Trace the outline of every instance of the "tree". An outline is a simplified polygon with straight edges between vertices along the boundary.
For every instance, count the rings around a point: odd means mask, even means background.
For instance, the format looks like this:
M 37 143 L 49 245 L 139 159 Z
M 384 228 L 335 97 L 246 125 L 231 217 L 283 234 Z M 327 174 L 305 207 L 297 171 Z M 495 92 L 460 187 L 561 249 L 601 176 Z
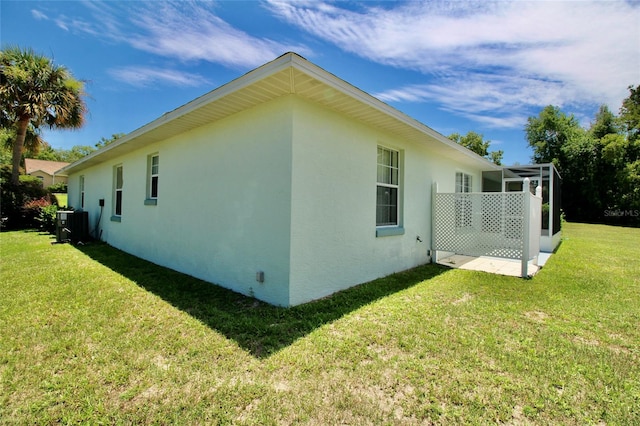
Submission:
M 589 132 L 594 139 L 600 139 L 609 134 L 618 134 L 621 130 L 620 121 L 610 109 L 605 105 L 601 105 L 596 115 L 595 120 L 591 125 Z
M 38 130 L 31 125 L 28 125 L 26 131 L 25 139 L 23 145 L 23 150 L 26 155 L 27 153 L 27 158 L 32 157 L 36 157 L 40 152 L 41 148 L 47 148 L 48 144 L 42 139 Z M 17 137 L 17 132 L 14 126 L 13 128 L 4 129 L 6 136 L 3 140 L 4 145 L 13 151 L 13 147 Z
M 630 96 L 623 101 L 619 118 L 605 106 L 601 106 L 588 130 L 581 127 L 573 115 L 567 115 L 555 106 L 545 107 L 537 117 L 530 117 L 525 128 L 527 140 L 534 151 L 533 160 L 538 163 L 553 162 L 558 168 L 563 179 L 562 204 L 568 218 L 574 220 L 604 222 L 626 224 L 640 223 L 640 175 L 640 86 L 634 88 L 629 86 Z
M 2 127 L 15 129 L 16 137 L 13 143 L 11 183 L 17 185 L 19 181 L 19 169 L 29 125 L 37 130 L 44 125 L 54 128 L 78 128 L 82 126 L 86 109 L 84 101 L 84 83 L 74 78 L 65 67 L 56 65 L 47 57 L 37 54 L 30 49 L 22 49 L 18 47 L 10 47 L 0 51 L 0 119 Z
M 553 163 L 562 171 L 563 166 L 566 161 L 562 147 L 569 143 L 570 141 L 582 138 L 585 132 L 579 124 L 578 120 L 572 115 L 567 115 L 561 111 L 558 107 L 550 105 L 542 110 L 537 117 L 529 117 L 525 126 L 526 138 L 530 147 L 534 149 L 533 158 L 534 163 Z
M 489 148 L 491 141 L 483 139 L 483 135 L 470 130 L 466 135 L 463 136 L 458 133 L 449 134 L 449 139 L 467 148 L 481 156 L 486 158 L 500 166 L 503 154 L 503 150 L 489 152 Z
M 12 151 L 10 142 L 11 134 L 10 129 L 0 128 L 0 166 L 7 164 L 11 164 Z
M 126 135 L 123 133 L 117 133 L 115 134 L 111 134 L 113 135 L 109 138 L 102 137 L 99 142 L 95 144 L 95 147 L 99 149 L 114 142 L 119 139 Z
M 58 161 L 68 162 L 71 163 L 76 161 L 88 155 L 96 150 L 94 147 L 86 145 L 75 145 L 69 150 L 57 150 L 58 156 Z
M 634 88 L 632 85 L 628 87 L 630 94 L 628 98 L 624 99 L 619 112 L 620 114 L 620 118 L 625 128 L 629 141 L 635 141 L 640 139 L 640 84 Z
M 504 154 L 504 150 L 496 150 L 498 151 L 493 151 L 489 152 L 489 160 L 493 162 L 494 164 L 498 165 L 502 165 L 502 159 Z

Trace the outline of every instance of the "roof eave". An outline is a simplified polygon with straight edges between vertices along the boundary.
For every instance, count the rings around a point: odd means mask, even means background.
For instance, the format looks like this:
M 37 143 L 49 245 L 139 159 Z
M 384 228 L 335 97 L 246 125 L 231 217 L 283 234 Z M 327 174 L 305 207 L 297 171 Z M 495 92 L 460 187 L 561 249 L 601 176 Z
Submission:
M 443 144 L 447 149 L 448 156 L 483 169 L 500 169 L 500 167 L 462 146 L 447 138 L 436 131 L 314 64 L 295 53 L 290 52 L 279 57 L 272 61 L 253 70 L 222 86 L 213 90 L 198 98 L 163 115 L 106 146 L 59 170 L 64 173 L 72 173 L 102 162 L 110 157 L 114 157 L 145 145 L 154 141 L 145 141 L 142 137 L 191 113 L 236 92 L 249 87 L 269 77 L 289 68 L 297 70 L 310 76 L 314 79 L 331 88 L 343 93 L 368 107 L 372 108 L 392 118 L 422 134 Z M 292 73 L 289 77 L 290 93 L 295 93 L 295 82 Z
M 442 143 L 448 147 L 456 151 L 468 159 L 482 167 L 486 167 L 490 169 L 499 170 L 501 167 L 461 145 L 460 145 L 422 123 L 364 91 L 316 65 L 298 55 L 294 54 L 291 61 L 292 66 L 311 75 L 318 80 L 334 88 L 342 91 L 346 94 L 392 117 Z

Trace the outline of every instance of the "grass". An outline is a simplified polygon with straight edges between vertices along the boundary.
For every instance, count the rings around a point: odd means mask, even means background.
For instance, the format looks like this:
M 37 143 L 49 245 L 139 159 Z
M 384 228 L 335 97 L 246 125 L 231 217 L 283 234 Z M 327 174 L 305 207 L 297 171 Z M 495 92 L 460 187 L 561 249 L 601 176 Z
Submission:
M 113 424 L 431 424 L 640 424 L 640 230 L 568 223 L 560 249 L 531 281 L 427 265 L 354 288 L 326 299 L 291 309 L 273 307 L 132 257 L 101 243 L 84 246 L 52 245 L 52 237 L 33 232 L 0 233 L 0 424 L 102 423 Z
M 66 193 L 54 193 L 53 196 L 55 197 L 57 205 L 61 207 L 65 207 L 68 206 L 68 194 Z

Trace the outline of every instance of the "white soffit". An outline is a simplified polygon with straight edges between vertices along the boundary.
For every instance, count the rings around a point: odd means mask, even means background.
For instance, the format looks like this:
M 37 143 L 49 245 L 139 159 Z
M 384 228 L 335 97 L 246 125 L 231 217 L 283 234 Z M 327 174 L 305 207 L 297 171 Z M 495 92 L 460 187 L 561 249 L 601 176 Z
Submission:
M 216 121 L 284 95 L 294 94 L 386 132 L 407 140 L 428 145 L 432 149 L 440 154 L 465 164 L 486 169 L 500 169 L 490 162 L 370 95 L 331 74 L 294 53 L 288 53 L 172 111 L 68 166 L 60 170 L 68 173 L 78 171 L 153 143 L 167 139 L 193 129 Z

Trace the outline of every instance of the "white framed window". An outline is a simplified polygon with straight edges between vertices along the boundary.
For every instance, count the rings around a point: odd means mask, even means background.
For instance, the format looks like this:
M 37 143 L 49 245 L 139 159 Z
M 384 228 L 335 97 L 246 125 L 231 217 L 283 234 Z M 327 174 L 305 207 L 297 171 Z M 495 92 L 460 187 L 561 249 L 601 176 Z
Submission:
M 377 178 L 376 211 L 376 227 L 399 226 L 400 208 L 400 153 L 395 150 L 381 146 L 377 146 Z
M 123 195 L 123 165 L 118 165 L 114 167 L 114 217 L 121 217 L 122 213 Z
M 467 193 L 472 192 L 472 176 L 461 172 L 457 172 L 456 174 L 455 193 Z
M 79 177 L 79 187 L 80 199 L 79 201 L 81 210 L 82 209 L 84 209 L 85 203 L 85 179 L 84 175 Z
M 148 156 L 147 165 L 147 200 L 157 200 L 158 196 L 159 182 L 159 154 L 155 153 Z M 156 204 L 154 203 L 146 203 L 149 204 Z
M 459 194 L 456 198 L 455 223 L 457 228 L 467 228 L 472 227 L 473 223 L 472 222 L 473 218 L 472 213 L 473 203 L 470 195 L 462 195 L 472 192 L 472 176 L 461 172 L 456 172 L 455 192 Z

